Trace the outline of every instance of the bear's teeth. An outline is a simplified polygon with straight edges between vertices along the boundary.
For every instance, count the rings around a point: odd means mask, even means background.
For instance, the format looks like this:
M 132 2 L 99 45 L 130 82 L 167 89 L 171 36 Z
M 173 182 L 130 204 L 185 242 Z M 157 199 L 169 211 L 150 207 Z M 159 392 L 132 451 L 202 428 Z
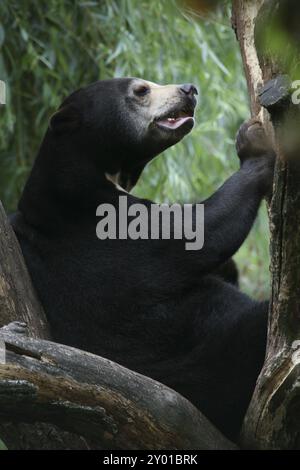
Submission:
M 163 120 L 158 120 L 157 123 L 160 127 L 167 128 L 173 130 L 175 130 L 185 123 L 185 122 L 190 121 L 194 122 L 194 120 L 191 116 L 187 116 L 185 117 L 171 118 L 161 119 Z

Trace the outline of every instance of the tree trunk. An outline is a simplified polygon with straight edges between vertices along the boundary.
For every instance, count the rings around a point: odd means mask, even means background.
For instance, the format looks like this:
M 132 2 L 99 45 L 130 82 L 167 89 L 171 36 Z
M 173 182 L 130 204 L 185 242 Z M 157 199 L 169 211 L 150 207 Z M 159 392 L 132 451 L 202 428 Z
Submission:
M 49 330 L 44 312 L 35 294 L 19 245 L 0 202 L 0 327 L 16 320 L 25 322 L 28 326 L 30 336 L 40 338 L 50 338 Z
M 299 156 L 300 152 L 299 131 L 299 108 L 291 103 L 289 78 L 280 74 L 292 75 L 294 70 L 298 70 L 300 45 L 298 32 L 299 24 L 299 7 L 294 0 L 233 0 L 233 25 L 240 45 L 250 97 L 252 115 L 260 115 L 266 130 L 273 139 L 277 154 L 273 195 L 269 208 L 271 236 L 271 262 L 272 286 L 270 306 L 267 350 L 265 363 L 257 382 L 256 389 L 245 419 L 241 438 L 242 446 L 263 449 L 300 449 L 300 336 L 300 186 L 300 173 Z M 277 37 L 284 37 L 284 43 L 275 47 Z

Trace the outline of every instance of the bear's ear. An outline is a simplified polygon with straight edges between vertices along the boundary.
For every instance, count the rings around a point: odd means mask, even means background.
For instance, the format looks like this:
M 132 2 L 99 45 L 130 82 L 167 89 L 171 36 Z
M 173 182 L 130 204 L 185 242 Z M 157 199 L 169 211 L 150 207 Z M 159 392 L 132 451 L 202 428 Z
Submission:
M 74 106 L 70 105 L 65 105 L 52 115 L 50 119 L 49 126 L 50 130 L 58 134 L 67 133 L 77 130 L 80 124 L 80 117 L 78 111 Z

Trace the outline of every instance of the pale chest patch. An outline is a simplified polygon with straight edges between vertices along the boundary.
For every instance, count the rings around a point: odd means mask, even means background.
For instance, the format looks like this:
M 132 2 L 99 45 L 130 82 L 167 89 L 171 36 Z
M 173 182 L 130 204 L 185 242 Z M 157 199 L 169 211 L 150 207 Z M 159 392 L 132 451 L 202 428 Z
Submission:
M 125 185 L 125 188 L 121 186 L 121 172 L 120 172 L 113 174 L 105 173 L 105 176 L 107 180 L 113 183 L 118 190 L 128 193 L 131 189 L 129 182 Z

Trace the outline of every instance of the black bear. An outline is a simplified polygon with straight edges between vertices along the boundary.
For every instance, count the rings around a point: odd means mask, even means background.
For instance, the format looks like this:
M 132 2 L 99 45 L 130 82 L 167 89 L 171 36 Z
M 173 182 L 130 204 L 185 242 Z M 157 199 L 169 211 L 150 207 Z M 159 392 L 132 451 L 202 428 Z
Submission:
M 237 435 L 264 359 L 267 323 L 267 303 L 256 302 L 238 290 L 234 266 L 230 260 L 249 233 L 263 197 L 271 191 L 273 174 L 274 154 L 258 121 L 252 120 L 241 127 L 237 139 L 237 150 L 242 166 L 204 203 L 204 246 L 198 250 L 186 250 L 186 237 L 165 239 L 160 235 L 154 239 L 113 237 L 100 239 L 95 231 L 100 219 L 95 215 L 99 204 L 108 204 L 119 211 L 119 195 L 126 198 L 128 208 L 138 203 L 150 210 L 155 203 L 126 193 L 134 186 L 147 162 L 182 139 L 193 128 L 197 89 L 191 84 L 162 86 L 141 79 L 124 78 L 96 82 L 71 94 L 52 117 L 18 206 L 18 210 L 10 220 L 20 243 L 28 268 L 50 324 L 54 340 L 98 354 L 166 384 L 188 398 L 220 429 L 232 439 Z M 196 204 L 191 207 L 193 228 L 197 225 Z M 171 227 L 172 234 L 177 228 L 173 220 Z

